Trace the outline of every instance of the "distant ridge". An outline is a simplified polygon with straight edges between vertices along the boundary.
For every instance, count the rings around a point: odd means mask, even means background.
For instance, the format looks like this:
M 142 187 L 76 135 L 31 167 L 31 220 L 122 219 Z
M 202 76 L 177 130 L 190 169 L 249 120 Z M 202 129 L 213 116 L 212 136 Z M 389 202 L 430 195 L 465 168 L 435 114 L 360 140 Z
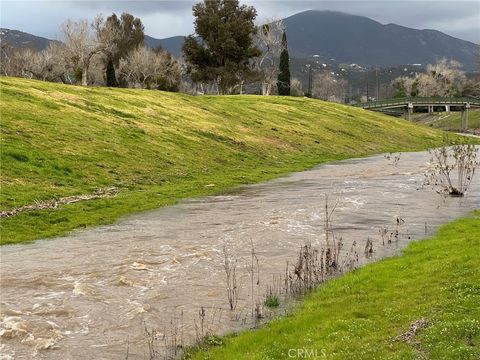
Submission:
M 145 35 L 144 42 L 148 47 L 154 48 L 160 46 L 169 52 L 177 58 L 182 56 L 182 47 L 184 40 L 184 36 L 178 36 L 162 39 L 158 39 Z
M 463 64 L 466 71 L 477 70 L 476 57 L 480 47 L 476 44 L 453 37 L 436 30 L 418 30 L 394 24 L 384 25 L 367 17 L 346 14 L 339 12 L 310 10 L 290 16 L 284 19 L 287 29 L 290 56 L 298 58 L 310 58 L 314 55 L 319 55 L 323 58 L 333 59 L 337 62 L 353 63 L 371 66 L 393 66 L 407 64 L 423 64 L 433 63 L 442 58 L 455 59 Z M 162 43 L 164 48 L 176 56 L 181 56 L 181 47 L 183 43 L 183 37 L 177 36 L 160 40 L 149 37 L 148 43 L 155 41 Z
M 463 64 L 465 70 L 472 71 L 479 70 L 476 61 L 479 51 L 479 45 L 453 37 L 436 30 L 418 30 L 394 24 L 385 25 L 366 17 L 331 11 L 308 10 L 291 16 L 284 19 L 287 29 L 290 57 L 302 59 L 311 59 L 313 55 L 318 55 L 323 59 L 332 59 L 337 63 L 354 63 L 364 65 L 385 67 L 409 64 L 423 64 L 434 63 L 439 59 L 444 58 L 457 60 Z M 6 42 L 18 47 L 29 47 L 40 50 L 46 47 L 51 40 L 15 30 L 0 29 L 2 42 Z M 145 35 L 145 44 L 150 47 L 160 46 L 177 57 L 181 57 L 184 36 L 178 36 L 160 39 Z
M 328 11 L 306 11 L 289 17 L 285 19 L 291 54 L 296 57 L 309 57 L 318 54 L 332 58 L 339 62 L 353 62 L 366 65 L 393 66 L 401 64 L 422 64 L 433 63 L 442 58 L 454 59 L 462 63 L 466 69 L 473 70 L 475 66 L 476 55 L 479 48 L 476 44 L 450 36 L 435 30 L 418 30 L 394 24 L 384 25 L 366 17 Z
M 3 28 L 0 28 L 0 42 L 3 44 L 8 44 L 15 47 L 20 48 L 29 48 L 33 50 L 40 51 L 46 48 L 50 42 L 54 42 L 56 40 L 51 40 L 46 38 L 33 35 L 25 32 Z

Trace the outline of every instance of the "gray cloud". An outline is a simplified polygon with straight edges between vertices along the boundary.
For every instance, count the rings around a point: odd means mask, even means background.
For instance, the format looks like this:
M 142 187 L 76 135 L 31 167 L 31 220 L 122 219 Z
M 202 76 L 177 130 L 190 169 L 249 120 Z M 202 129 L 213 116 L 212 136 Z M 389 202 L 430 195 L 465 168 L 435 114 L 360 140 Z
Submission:
M 152 13 L 181 13 L 190 12 L 196 1 L 191 0 L 169 1 L 127 1 L 69 1 L 68 2 L 79 8 L 87 9 L 96 11 L 100 8 L 116 11 L 121 11 L 134 12 L 139 15 L 148 15 Z
M 192 5 L 198 1 L 187 0 L 167 1 L 20 1 L 1 0 L 1 26 L 16 29 L 51 38 L 57 38 L 60 24 L 67 19 L 92 18 L 98 13 L 108 15 L 113 12 L 119 13 L 127 11 L 141 18 L 145 25 L 146 33 L 157 38 L 193 33 L 193 17 L 191 13 Z M 369 17 L 382 23 L 393 23 L 419 29 L 435 29 L 457 37 L 480 43 L 480 1 L 380 1 L 294 1 L 242 0 L 242 3 L 255 6 L 258 11 L 258 19 L 286 17 L 307 9 L 335 10 Z

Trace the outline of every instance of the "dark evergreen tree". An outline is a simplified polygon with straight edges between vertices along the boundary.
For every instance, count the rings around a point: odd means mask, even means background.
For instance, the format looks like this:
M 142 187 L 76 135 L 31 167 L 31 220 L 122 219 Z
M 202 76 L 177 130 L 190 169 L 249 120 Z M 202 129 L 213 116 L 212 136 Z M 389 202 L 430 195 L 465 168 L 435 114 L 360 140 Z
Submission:
M 277 86 L 279 95 L 288 96 L 290 95 L 290 79 L 289 58 L 287 38 L 284 30 L 282 38 L 282 51 L 280 56 L 279 69 L 278 79 Z
M 105 26 L 102 31 L 117 31 L 117 36 L 115 40 L 115 51 L 110 53 L 106 54 L 104 63 L 105 69 L 105 74 L 107 86 L 114 87 L 119 86 L 115 74 L 115 66 L 118 67 L 120 59 L 125 58 L 128 53 L 139 45 L 143 44 L 144 38 L 144 27 L 140 19 L 136 18 L 132 15 L 124 12 L 119 19 L 115 13 L 114 13 L 106 19 Z
M 106 86 L 111 87 L 117 87 L 118 85 L 116 78 L 114 64 L 112 59 L 109 59 L 107 63 L 106 70 Z
M 187 62 L 187 71 L 194 82 L 213 82 L 217 84 L 219 93 L 223 94 L 243 80 L 255 73 L 250 63 L 251 59 L 260 55 L 260 51 L 254 44 L 253 36 L 257 30 L 254 21 L 257 14 L 254 7 L 239 4 L 239 0 L 205 0 L 192 8 L 195 19 L 195 28 L 196 36 L 191 35 L 186 38 L 183 47 L 184 56 Z

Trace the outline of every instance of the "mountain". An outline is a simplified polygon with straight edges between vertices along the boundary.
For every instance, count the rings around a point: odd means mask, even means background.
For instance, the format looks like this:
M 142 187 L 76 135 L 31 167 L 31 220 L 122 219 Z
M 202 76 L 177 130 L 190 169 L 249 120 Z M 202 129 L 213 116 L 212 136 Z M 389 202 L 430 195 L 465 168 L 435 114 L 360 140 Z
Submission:
M 3 44 L 7 44 L 15 48 L 29 48 L 33 50 L 40 51 L 46 49 L 49 43 L 57 41 L 20 31 L 3 28 L 0 28 L 0 42 Z M 164 39 L 158 39 L 145 35 L 144 42 L 148 47 L 154 48 L 160 45 L 163 48 L 167 50 L 177 57 L 181 57 L 184 38 L 182 35 Z
M 145 35 L 144 40 L 145 45 L 149 47 L 154 48 L 160 45 L 164 49 L 171 53 L 173 55 L 178 58 L 182 56 L 182 47 L 184 40 L 184 36 L 178 36 L 162 39 L 158 39 Z
M 466 69 L 473 69 L 475 65 L 475 56 L 479 46 L 473 43 L 455 38 L 435 30 L 419 30 L 393 24 L 384 25 L 366 17 L 328 11 L 306 11 L 289 17 L 284 20 L 287 28 L 290 53 L 293 57 L 307 58 L 317 54 L 332 58 L 339 62 L 355 63 L 372 66 L 393 66 L 401 64 L 422 64 L 433 63 L 442 58 L 454 59 L 462 63 Z
M 56 40 L 52 40 L 42 37 L 36 36 L 31 34 L 16 30 L 12 30 L 4 28 L 0 28 L 0 42 L 3 44 L 7 44 L 14 47 L 19 48 L 29 48 L 33 50 L 40 51 L 46 48 L 50 42 L 54 42 Z
M 479 46 L 471 42 L 455 38 L 435 30 L 418 30 L 394 24 L 385 25 L 366 17 L 330 11 L 308 10 L 283 19 L 287 29 L 290 57 L 306 61 L 314 59 L 325 63 L 338 63 L 359 64 L 365 66 L 389 67 L 408 64 L 423 64 L 433 63 L 442 58 L 455 59 L 463 64 L 466 71 L 476 71 L 476 58 L 479 51 Z M 40 50 L 46 47 L 51 40 L 14 30 L 0 29 L 1 40 L 14 46 L 23 47 L 30 47 Z M 160 46 L 177 57 L 183 56 L 181 50 L 184 40 L 183 36 L 158 39 L 145 35 L 145 44 L 150 47 Z
M 291 16 L 284 19 L 287 31 L 290 56 L 303 59 L 312 59 L 312 55 L 319 55 L 321 59 L 326 59 L 341 63 L 353 63 L 371 66 L 378 66 L 383 67 L 407 64 L 423 64 L 433 63 L 442 58 L 455 59 L 463 64 L 465 70 L 470 71 L 474 70 L 476 65 L 476 57 L 479 47 L 474 43 L 455 38 L 435 30 L 418 30 L 394 24 L 384 25 L 366 17 L 330 11 L 309 10 Z M 176 56 L 181 56 L 181 47 L 183 43 L 183 37 L 178 36 L 159 40 L 151 37 L 149 41 L 163 43 L 163 48 Z
M 2 44 L 7 44 L 15 48 L 29 48 L 38 51 L 44 50 L 50 42 L 56 41 L 21 31 L 8 29 L 4 28 L 0 28 L 0 40 Z M 148 47 L 154 48 L 160 45 L 163 48 L 170 52 L 177 57 L 182 57 L 182 47 L 184 39 L 184 36 L 179 36 L 163 39 L 158 39 L 145 35 L 144 42 Z

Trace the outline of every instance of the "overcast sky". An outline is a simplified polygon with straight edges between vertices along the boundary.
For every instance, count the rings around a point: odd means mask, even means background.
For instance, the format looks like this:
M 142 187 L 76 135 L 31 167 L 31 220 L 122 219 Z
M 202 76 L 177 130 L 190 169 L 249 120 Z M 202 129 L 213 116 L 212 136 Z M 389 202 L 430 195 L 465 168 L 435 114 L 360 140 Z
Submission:
M 20 30 L 52 39 L 59 39 L 59 25 L 68 18 L 75 19 L 85 18 L 92 19 L 98 12 L 108 16 L 113 12 L 120 13 L 126 11 L 142 19 L 146 34 L 158 38 L 189 34 L 193 32 L 193 19 L 191 11 L 192 5 L 198 1 L 183 0 L 169 1 L 156 0 L 144 1 L 75 1 L 1 0 L 1 27 Z M 453 36 L 478 43 L 480 42 L 480 1 L 411 1 L 407 0 L 399 1 L 314 1 L 292 0 L 288 1 L 242 0 L 242 3 L 255 6 L 258 11 L 258 20 L 270 18 L 283 18 L 308 9 L 337 10 L 352 14 L 367 16 L 384 24 L 393 23 L 419 29 L 435 29 Z

